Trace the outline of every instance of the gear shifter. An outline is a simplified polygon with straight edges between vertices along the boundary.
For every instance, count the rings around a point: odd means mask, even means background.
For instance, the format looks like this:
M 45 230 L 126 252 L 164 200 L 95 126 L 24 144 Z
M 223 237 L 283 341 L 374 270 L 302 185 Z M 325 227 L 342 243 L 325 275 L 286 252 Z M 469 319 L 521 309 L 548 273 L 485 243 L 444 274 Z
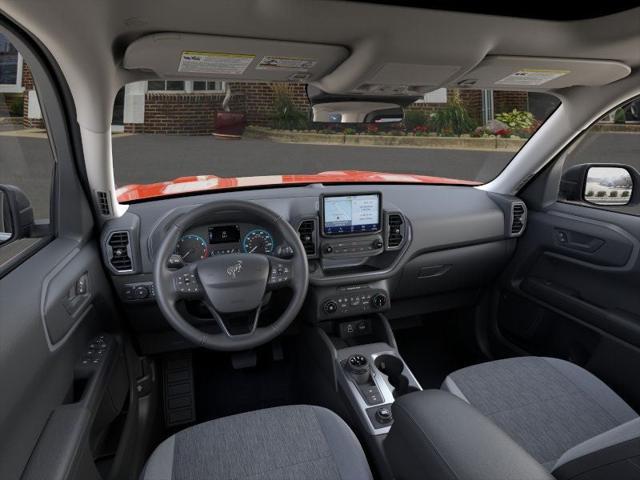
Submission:
M 347 358 L 345 368 L 350 372 L 354 379 L 357 384 L 363 384 L 367 383 L 370 379 L 370 367 L 367 359 L 364 355 L 360 354 L 354 354 Z

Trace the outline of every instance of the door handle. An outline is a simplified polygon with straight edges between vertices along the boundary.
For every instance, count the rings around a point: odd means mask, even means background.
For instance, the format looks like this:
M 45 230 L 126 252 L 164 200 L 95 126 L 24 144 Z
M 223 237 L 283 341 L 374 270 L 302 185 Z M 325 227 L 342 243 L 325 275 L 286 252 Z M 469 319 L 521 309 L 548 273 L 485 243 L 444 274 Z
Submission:
M 592 253 L 598 250 L 605 242 L 605 241 L 599 238 L 570 230 L 559 229 L 555 229 L 555 240 L 557 244 L 563 247 L 587 253 Z
M 64 306 L 71 317 L 75 317 L 82 312 L 89 301 L 91 297 L 88 274 L 86 271 L 79 277 L 69 289 L 67 296 L 64 302 Z

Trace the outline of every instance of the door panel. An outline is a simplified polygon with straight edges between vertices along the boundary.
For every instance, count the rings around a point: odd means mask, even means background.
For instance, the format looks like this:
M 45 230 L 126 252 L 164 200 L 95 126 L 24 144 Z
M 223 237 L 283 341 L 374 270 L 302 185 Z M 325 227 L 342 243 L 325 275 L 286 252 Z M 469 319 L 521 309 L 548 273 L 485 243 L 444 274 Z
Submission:
M 24 187 L 33 205 L 46 214 L 38 217 L 38 227 L 28 230 L 29 249 L 15 247 L 22 239 L 0 245 L 0 427 L 0 479 L 9 480 L 24 478 L 45 479 L 97 479 L 99 470 L 102 478 L 132 478 L 138 473 L 129 456 L 120 452 L 133 452 L 131 434 L 126 438 L 120 425 L 135 419 L 137 403 L 133 401 L 135 356 L 129 350 L 120 326 L 111 288 L 101 261 L 92 211 L 74 159 L 82 155 L 71 139 L 75 116 L 72 103 L 63 103 L 71 98 L 59 73 L 27 35 L 0 16 L 0 30 L 22 54 L 35 82 L 46 128 L 44 138 L 27 139 L 39 148 L 0 149 L 0 161 L 15 168 L 0 168 L 0 183 Z M 119 468 L 102 468 L 104 457 L 111 458 Z M 41 152 L 48 152 L 49 164 L 44 168 Z M 22 136 L 11 141 L 20 146 Z
M 496 311 L 497 328 L 503 343 L 513 352 L 553 356 L 570 359 L 596 373 L 620 393 L 633 405 L 640 408 L 640 387 L 630 379 L 640 376 L 640 294 L 640 217 L 561 203 L 557 203 L 545 211 L 530 210 L 526 234 L 520 240 L 514 256 L 502 279 Z
M 19 478 L 48 422 L 52 421 L 60 409 L 68 410 L 79 395 L 73 389 L 78 387 L 77 367 L 87 349 L 90 339 L 107 329 L 113 314 L 110 307 L 113 303 L 95 242 L 80 245 L 69 239 L 56 239 L 0 280 L 0 309 L 2 316 L 0 323 L 0 378 L 6 387 L 0 398 L 0 429 L 3 433 L 3 445 L 0 451 L 0 478 Z M 88 276 L 92 293 L 85 306 L 71 321 L 66 305 L 69 298 L 70 283 L 67 279 L 75 278 L 84 273 Z M 64 436 L 57 436 L 55 445 L 64 441 Z M 79 427 L 68 425 L 69 429 Z

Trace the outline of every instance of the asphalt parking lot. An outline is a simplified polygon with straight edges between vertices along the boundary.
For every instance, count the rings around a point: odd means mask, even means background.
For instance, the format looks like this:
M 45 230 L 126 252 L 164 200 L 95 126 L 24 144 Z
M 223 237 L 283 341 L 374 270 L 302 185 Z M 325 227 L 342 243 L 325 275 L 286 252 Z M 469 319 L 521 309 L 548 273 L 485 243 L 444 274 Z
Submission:
M 339 146 L 331 145 L 285 144 L 259 140 L 219 140 L 209 136 L 198 137 L 149 135 L 114 136 L 113 145 L 114 166 L 117 184 L 149 183 L 187 175 L 212 174 L 220 176 L 241 176 L 272 175 L 284 173 L 314 173 L 331 170 L 349 169 L 421 174 L 473 180 L 485 182 L 497 175 L 513 156 L 510 152 L 408 148 Z M 49 198 L 49 171 L 53 165 L 47 139 L 12 136 L 0 136 L 0 182 L 21 186 L 30 198 L 39 216 L 46 215 Z M 600 133 L 592 136 L 591 141 L 569 160 L 573 163 L 610 162 L 632 165 L 640 170 L 640 135 L 625 133 Z

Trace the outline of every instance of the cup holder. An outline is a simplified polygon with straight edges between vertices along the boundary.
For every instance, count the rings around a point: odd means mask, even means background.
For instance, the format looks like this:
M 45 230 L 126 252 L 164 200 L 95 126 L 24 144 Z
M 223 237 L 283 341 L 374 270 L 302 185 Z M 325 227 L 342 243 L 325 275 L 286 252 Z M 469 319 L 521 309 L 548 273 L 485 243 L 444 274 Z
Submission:
M 388 381 L 394 388 L 393 394 L 395 398 L 419 390 L 418 388 L 411 386 L 408 377 L 403 374 L 405 366 L 403 361 L 394 355 L 384 354 L 377 357 L 374 363 L 377 369 L 388 377 Z

